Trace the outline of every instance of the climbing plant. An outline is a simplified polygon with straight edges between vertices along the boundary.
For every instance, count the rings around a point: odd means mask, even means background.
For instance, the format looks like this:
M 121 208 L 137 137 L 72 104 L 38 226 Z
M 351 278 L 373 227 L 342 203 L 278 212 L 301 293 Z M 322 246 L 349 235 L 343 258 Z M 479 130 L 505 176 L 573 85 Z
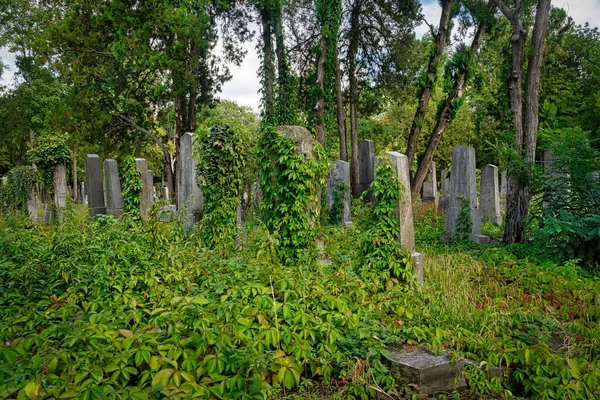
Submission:
M 0 200 L 0 205 L 3 208 L 13 207 L 19 209 L 25 210 L 30 199 L 34 185 L 37 180 L 37 170 L 33 167 L 28 165 L 24 165 L 13 168 L 7 173 L 7 184 L 0 188 L 3 192 L 2 197 Z
M 343 213 L 344 209 L 344 201 L 349 199 L 351 196 L 350 192 L 350 188 L 344 182 L 340 182 L 331 189 L 332 203 L 328 210 L 327 215 L 327 222 L 330 224 L 335 225 L 339 224 L 342 218 Z
M 258 158 L 260 169 L 260 181 L 263 200 L 260 206 L 263 220 L 269 231 L 277 236 L 280 244 L 280 255 L 283 263 L 290 264 L 297 260 L 299 255 L 299 250 L 313 248 L 317 235 L 317 226 L 319 210 L 315 204 L 319 204 L 318 198 L 320 190 L 325 185 L 327 168 L 325 160 L 323 147 L 316 143 L 314 150 L 314 158 L 298 152 L 293 139 L 284 137 L 272 127 L 264 127 L 259 140 Z
M 123 207 L 125 212 L 130 214 L 136 218 L 140 216 L 140 209 L 141 197 L 142 183 L 140 171 L 136 168 L 135 157 L 129 156 L 124 159 L 120 172 L 122 179 L 122 187 Z
M 200 134 L 199 141 L 199 161 L 196 173 L 201 186 L 204 199 L 203 214 L 201 224 L 200 235 L 203 241 L 208 247 L 213 248 L 219 245 L 229 247 L 233 244 L 237 231 L 237 207 L 240 201 L 242 185 L 243 185 L 244 149 L 240 135 L 232 126 L 223 123 L 214 125 Z
M 403 196 L 409 196 L 408 192 L 398 180 L 387 157 L 380 157 L 376 170 L 376 178 L 371 185 L 371 190 L 375 199 L 371 209 L 361 248 L 363 259 L 359 266 L 359 273 L 366 278 L 378 280 L 383 283 L 392 279 L 406 281 L 410 280 L 412 268 L 410 253 L 400 247 L 398 239 L 400 235 L 400 226 L 396 215 L 396 208 L 398 203 Z
M 459 196 L 460 204 L 460 210 L 457 219 L 457 223 L 456 234 L 455 239 L 463 241 L 469 239 L 470 234 L 472 230 L 471 209 L 469 200 L 463 196 Z
M 53 194 L 53 174 L 56 167 L 59 163 L 65 163 L 67 170 L 71 159 L 71 152 L 68 146 L 67 138 L 67 134 L 45 134 L 38 137 L 36 143 L 36 147 L 32 149 L 28 153 L 31 161 L 35 164 L 41 177 L 41 183 L 49 194 Z

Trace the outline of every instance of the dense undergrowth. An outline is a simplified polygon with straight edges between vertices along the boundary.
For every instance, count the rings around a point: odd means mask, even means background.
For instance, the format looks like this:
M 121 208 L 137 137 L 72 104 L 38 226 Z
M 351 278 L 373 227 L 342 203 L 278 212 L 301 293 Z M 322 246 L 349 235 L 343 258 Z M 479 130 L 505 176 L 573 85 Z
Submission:
M 443 225 L 436 217 L 422 216 L 416 226 L 419 250 L 425 254 L 425 283 L 422 287 L 374 274 L 365 274 L 358 264 L 365 206 L 356 206 L 352 228 L 323 228 L 320 235 L 327 247 L 321 254 L 305 250 L 295 265 L 281 266 L 273 255 L 278 242 L 260 224 L 250 222 L 248 239 L 236 253 L 202 249 L 197 231 L 184 234 L 180 223 L 141 222 L 125 218 L 120 222 L 104 218 L 93 221 L 71 215 L 63 225 L 33 226 L 16 216 L 0 216 L 0 398 L 264 398 L 268 397 L 317 398 L 410 398 L 419 394 L 412 388 L 397 387 L 386 366 L 386 346 L 422 344 L 436 351 L 449 350 L 451 357 L 467 357 L 483 365 L 507 367 L 504 382 L 489 379 L 477 368 L 467 368 L 468 391 L 440 396 L 477 396 L 481 398 L 600 398 L 600 326 L 600 290 L 596 279 L 582 274 L 574 264 L 557 265 L 537 258 L 525 247 L 478 246 L 464 243 L 442 244 L 437 240 Z

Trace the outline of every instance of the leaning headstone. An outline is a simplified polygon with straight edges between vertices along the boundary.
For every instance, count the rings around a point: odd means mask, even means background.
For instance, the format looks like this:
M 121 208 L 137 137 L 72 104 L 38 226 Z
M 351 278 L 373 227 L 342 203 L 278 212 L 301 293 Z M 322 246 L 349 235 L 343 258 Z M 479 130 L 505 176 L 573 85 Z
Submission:
M 505 170 L 501 172 L 500 177 L 500 208 L 502 211 L 506 211 L 507 191 L 507 170 Z
M 184 226 L 186 230 L 190 229 L 194 223 L 200 219 L 202 208 L 202 194 L 196 178 L 196 171 L 197 161 L 193 157 L 193 134 L 188 132 L 183 135 L 180 140 L 180 156 L 181 160 L 180 175 L 178 182 L 178 208 L 180 212 L 186 208 L 187 214 L 183 220 L 185 221 Z
M 104 182 L 107 214 L 117 218 L 121 217 L 123 210 L 123 202 L 120 182 L 117 163 L 115 159 L 106 159 L 104 162 Z
M 369 190 L 370 186 L 374 179 L 375 175 L 375 157 L 374 142 L 370 140 L 362 140 L 359 144 L 359 185 L 358 187 L 360 195 Z M 368 193 L 364 198 L 369 201 L 372 200 L 372 194 Z
M 434 203 L 437 208 L 439 200 L 437 186 L 437 174 L 435 162 L 431 161 L 429 169 L 427 179 L 423 184 L 422 189 L 422 198 L 423 202 Z
M 66 167 L 65 163 L 59 163 L 55 168 L 53 175 L 54 201 L 55 207 L 59 220 L 62 220 L 63 214 L 62 212 L 66 205 L 67 190 L 68 190 L 66 178 Z
M 92 217 L 101 214 L 106 214 L 106 208 L 104 198 L 103 182 L 102 178 L 100 160 L 99 156 L 95 154 L 87 154 L 86 159 L 86 192 L 89 210 Z
M 419 282 L 423 282 L 423 256 L 415 251 L 414 227 L 412 205 L 411 199 L 410 180 L 408 158 L 406 155 L 396 152 L 388 152 L 387 154 L 396 176 L 402 187 L 402 192 L 395 211 L 399 223 L 400 231 L 399 243 L 402 248 L 411 252 L 414 268 L 414 272 Z
M 461 212 L 467 212 L 471 227 L 471 232 L 465 232 L 469 237 L 470 240 L 478 243 L 485 244 L 490 242 L 490 238 L 486 236 L 481 235 L 481 213 L 478 207 L 478 201 L 476 179 L 475 148 L 466 146 L 458 146 L 453 149 L 452 156 L 452 164 L 449 203 L 445 222 L 447 239 L 454 238 L 461 229 L 459 223 Z
M 146 160 L 142 158 L 136 158 L 136 168 L 140 173 L 140 178 L 142 183 L 142 187 L 140 195 L 140 212 L 142 219 L 146 221 L 148 217 L 149 212 L 152 202 L 151 193 L 151 189 L 149 186 L 149 177 Z
M 496 225 L 502 225 L 502 218 L 500 214 L 499 186 L 498 179 L 498 167 L 490 164 L 486 164 L 481 171 L 480 194 L 482 217 L 484 221 L 488 220 Z
M 330 211 L 334 206 L 337 201 L 340 208 L 340 222 L 344 227 L 352 224 L 350 217 L 350 203 L 351 199 L 350 188 L 350 169 L 348 161 L 338 160 L 331 163 L 329 173 L 327 187 L 327 207 Z

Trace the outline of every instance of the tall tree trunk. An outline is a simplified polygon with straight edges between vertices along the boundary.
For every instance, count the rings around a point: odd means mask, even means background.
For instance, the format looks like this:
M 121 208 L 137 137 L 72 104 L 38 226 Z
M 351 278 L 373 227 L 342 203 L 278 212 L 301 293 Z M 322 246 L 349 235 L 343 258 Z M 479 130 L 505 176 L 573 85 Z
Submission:
M 184 125 L 185 124 L 184 117 L 186 113 L 186 95 L 177 95 L 175 101 L 175 136 L 176 158 L 176 166 L 175 170 L 176 180 L 176 187 L 173 193 L 174 204 L 177 204 L 177 200 L 179 195 L 178 191 L 180 186 L 181 178 L 180 148 L 180 140 L 182 136 L 185 132 Z
M 316 125 L 315 128 L 317 141 L 325 147 L 326 136 L 325 119 L 325 76 L 326 62 L 328 47 L 328 39 L 324 32 L 325 32 L 325 27 L 323 27 L 320 42 L 320 53 L 317 65 L 317 77 L 316 84 L 318 92 L 318 96 L 315 108 Z
M 483 37 L 487 28 L 487 24 L 481 24 L 478 28 L 473 39 L 470 50 L 469 63 L 455 82 L 453 89 L 447 96 L 443 106 L 439 113 L 436 125 L 431 135 L 426 149 L 413 180 L 411 188 L 411 196 L 413 207 L 416 202 L 428 172 L 429 168 L 446 127 L 452 120 L 455 114 L 450 112 L 452 105 L 454 101 L 461 98 L 463 94 L 463 87 L 467 78 L 468 70 L 475 59 Z
M 412 166 L 417 149 L 420 134 L 422 126 L 436 80 L 438 67 L 446 45 L 449 24 L 453 0 L 441 0 L 442 8 L 438 30 L 433 45 L 433 53 L 429 60 L 426 75 L 426 80 L 419 95 L 419 102 L 413 120 L 408 139 L 406 154 L 408 158 L 409 167 Z
M 534 163 L 538 124 L 538 109 L 540 72 L 543 58 L 543 48 L 550 11 L 550 0 L 538 0 L 532 42 L 533 49 L 529 58 L 525 91 L 525 112 L 523 116 L 523 108 L 522 78 L 525 55 L 525 44 L 527 33 L 523 23 L 524 13 L 521 2 L 517 2 L 519 7 L 513 12 L 502 0 L 493 0 L 498 7 L 510 22 L 513 28 L 512 43 L 512 71 L 509 81 L 509 88 L 511 109 L 513 113 L 514 141 L 514 147 L 522 157 L 522 161 L 515 165 L 509 165 L 509 172 L 507 192 L 507 211 L 504 235 L 503 239 L 505 243 L 523 243 L 525 239 L 525 232 L 530 196 L 527 180 L 529 168 L 528 164 Z
M 358 136 L 358 124 L 357 101 L 356 57 L 357 57 L 359 41 L 359 18 L 362 7 L 362 0 L 356 0 L 352 9 L 351 15 L 350 34 L 350 39 L 348 55 L 349 88 L 350 94 L 349 98 L 350 112 L 351 144 L 351 186 L 352 192 L 355 197 L 359 197 L 359 175 Z
M 292 123 L 292 117 L 293 113 L 290 109 L 290 93 L 287 92 L 290 90 L 289 78 L 290 80 L 290 74 L 284 39 L 282 15 L 282 11 L 280 3 L 276 3 L 274 13 L 275 53 L 277 60 L 277 74 L 278 86 L 277 90 L 278 96 L 278 111 L 277 109 L 278 124 L 288 124 Z
M 263 7 L 261 10 L 262 36 L 263 46 L 263 83 L 265 92 L 264 95 L 264 111 L 263 120 L 268 124 L 276 124 L 275 118 L 274 101 L 274 80 L 275 74 L 273 62 L 272 30 L 271 23 L 271 14 L 268 7 Z
M 343 102 L 343 97 L 341 81 L 341 72 L 339 58 L 336 61 L 336 97 L 337 119 L 338 130 L 339 134 L 340 148 L 340 160 L 348 161 L 348 156 L 346 139 L 346 115 Z

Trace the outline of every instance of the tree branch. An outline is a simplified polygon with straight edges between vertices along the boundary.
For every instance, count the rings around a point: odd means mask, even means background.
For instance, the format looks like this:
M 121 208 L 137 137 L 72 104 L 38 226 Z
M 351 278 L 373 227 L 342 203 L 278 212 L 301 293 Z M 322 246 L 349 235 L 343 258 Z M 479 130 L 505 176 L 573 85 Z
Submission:
M 501 11 L 511 23 L 514 21 L 514 15 L 510 8 L 501 0 L 492 0 Z
M 165 144 L 155 135 L 148 130 L 140 126 L 133 121 L 129 118 L 119 114 L 114 115 L 122 120 L 125 124 L 145 134 L 151 138 L 161 149 L 164 153 L 169 153 L 167 148 Z

